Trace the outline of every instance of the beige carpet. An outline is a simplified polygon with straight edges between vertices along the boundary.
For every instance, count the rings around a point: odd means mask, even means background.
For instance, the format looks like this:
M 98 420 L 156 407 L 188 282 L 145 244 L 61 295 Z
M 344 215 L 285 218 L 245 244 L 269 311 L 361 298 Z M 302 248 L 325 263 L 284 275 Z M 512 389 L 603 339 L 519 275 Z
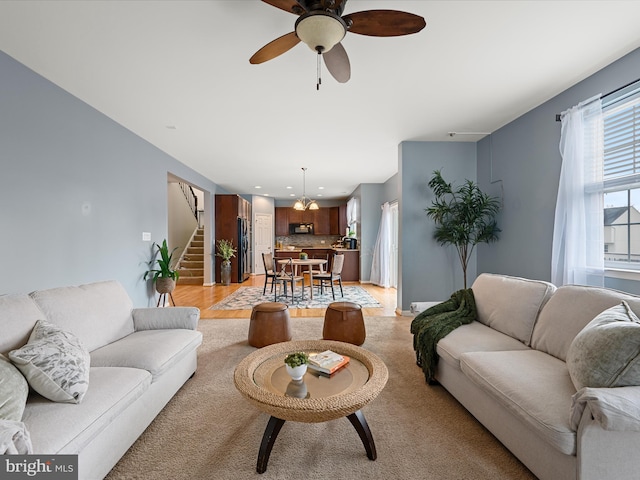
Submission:
M 236 390 L 233 384 L 233 372 L 236 364 L 254 349 L 247 344 L 248 320 L 201 320 L 199 329 L 204 333 L 204 342 L 200 349 L 198 370 L 109 474 L 108 479 L 190 479 L 234 480 L 241 479 L 338 479 L 342 480 L 469 479 L 532 479 L 536 478 L 441 387 L 428 386 L 420 369 L 416 366 L 408 317 L 372 317 L 366 319 L 367 337 L 364 347 L 378 354 L 389 368 L 389 382 L 378 398 L 363 409 L 376 443 L 378 459 L 370 462 L 355 430 L 346 418 L 320 424 L 285 423 L 274 445 L 267 471 L 260 476 L 255 470 L 259 445 L 269 417 L 252 407 Z M 322 319 L 294 318 L 294 340 L 321 338 Z

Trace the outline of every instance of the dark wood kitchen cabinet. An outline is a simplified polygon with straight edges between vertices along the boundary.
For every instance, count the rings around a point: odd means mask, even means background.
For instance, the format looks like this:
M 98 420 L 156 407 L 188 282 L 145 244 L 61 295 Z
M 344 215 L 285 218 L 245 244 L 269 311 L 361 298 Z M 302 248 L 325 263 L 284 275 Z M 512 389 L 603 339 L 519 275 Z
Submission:
M 352 281 L 357 282 L 360 278 L 360 250 L 342 250 L 337 253 L 342 253 L 345 257 L 342 271 L 341 276 L 342 281 Z
M 312 212 L 313 214 L 314 233 L 316 235 L 331 235 L 330 214 L 330 208 L 321 208 Z
M 231 258 L 231 283 L 241 283 L 249 277 L 250 269 L 250 261 L 249 242 L 251 215 L 251 204 L 241 196 L 230 194 L 217 194 L 215 198 L 215 241 L 223 239 L 230 240 L 237 251 L 235 256 Z M 222 258 L 215 256 L 215 273 L 216 283 L 220 283 L 220 269 Z
M 294 223 L 314 223 L 314 235 L 344 235 L 346 227 L 346 205 L 338 207 L 321 207 L 317 210 L 296 211 L 291 207 L 275 207 L 275 236 L 289 236 L 289 224 Z
M 275 236 L 285 236 L 289 235 L 289 225 L 288 212 L 290 209 L 290 207 L 275 207 Z

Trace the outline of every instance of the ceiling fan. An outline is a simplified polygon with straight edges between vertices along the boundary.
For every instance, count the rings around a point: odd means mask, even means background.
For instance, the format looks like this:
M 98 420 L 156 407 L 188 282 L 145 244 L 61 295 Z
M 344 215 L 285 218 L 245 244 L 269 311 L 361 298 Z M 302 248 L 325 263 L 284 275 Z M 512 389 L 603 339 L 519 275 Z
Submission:
M 324 59 L 327 69 L 338 82 L 345 83 L 350 79 L 351 72 L 349 58 L 341 42 L 347 32 L 370 36 L 386 37 L 407 35 L 419 32 L 427 25 L 424 18 L 414 14 L 393 10 L 374 10 L 362 11 L 342 16 L 347 0 L 261 0 L 268 4 L 299 16 L 295 23 L 295 30 L 272 41 L 261 48 L 250 59 L 250 64 L 259 64 L 275 58 L 291 49 L 301 41 L 318 54 L 318 89 L 320 82 L 320 55 Z

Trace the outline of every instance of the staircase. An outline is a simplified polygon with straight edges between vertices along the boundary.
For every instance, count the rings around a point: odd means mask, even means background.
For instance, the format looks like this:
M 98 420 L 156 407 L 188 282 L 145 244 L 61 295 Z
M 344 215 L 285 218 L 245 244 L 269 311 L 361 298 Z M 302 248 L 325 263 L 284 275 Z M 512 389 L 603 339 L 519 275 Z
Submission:
M 204 277 L 204 228 L 198 228 L 184 254 L 180 262 L 178 269 L 180 276 L 177 283 L 181 285 L 203 285 Z

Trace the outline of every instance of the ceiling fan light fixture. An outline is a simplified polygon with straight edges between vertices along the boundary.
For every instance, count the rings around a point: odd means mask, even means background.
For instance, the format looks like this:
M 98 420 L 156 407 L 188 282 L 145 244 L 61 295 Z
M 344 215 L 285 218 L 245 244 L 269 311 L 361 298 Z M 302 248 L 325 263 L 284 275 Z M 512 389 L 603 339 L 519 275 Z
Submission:
M 310 47 L 312 51 L 320 53 L 325 53 L 329 51 L 344 38 L 347 30 L 347 26 L 342 18 L 329 12 L 319 11 L 313 11 L 301 16 L 296 22 L 295 29 L 296 34 L 300 40 Z

